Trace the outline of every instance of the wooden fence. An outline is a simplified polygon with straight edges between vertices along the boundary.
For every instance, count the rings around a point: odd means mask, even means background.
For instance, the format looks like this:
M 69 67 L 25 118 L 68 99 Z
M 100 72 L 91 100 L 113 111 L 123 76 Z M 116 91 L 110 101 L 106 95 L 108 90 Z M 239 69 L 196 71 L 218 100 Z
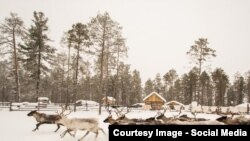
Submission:
M 30 103 L 26 102 L 22 103 L 6 102 L 0 102 L 0 110 L 2 109 L 6 109 L 10 111 L 29 111 L 33 110 L 44 111 L 56 111 L 61 109 L 61 105 L 66 105 L 63 103 L 53 103 L 49 104 L 43 103 Z M 81 106 L 77 106 L 73 103 L 68 104 L 73 111 L 75 105 L 76 112 L 77 111 L 85 111 L 96 110 L 96 112 L 99 108 L 98 105 L 85 105 L 85 104 Z M 105 110 L 105 108 L 102 108 L 102 110 Z
M 10 111 L 29 111 L 33 110 L 44 111 L 56 111 L 61 109 L 61 106 L 59 105 L 65 105 L 62 103 L 54 103 L 50 104 L 42 103 L 31 103 L 25 102 L 21 103 L 7 102 L 0 102 L 0 110 L 2 109 L 6 109 Z M 73 103 L 68 104 L 70 105 L 71 109 L 74 109 L 74 105 L 77 112 L 78 111 L 98 111 L 99 107 L 98 105 L 92 105 L 84 104 L 80 106 L 77 106 Z M 248 106 L 245 108 L 227 107 L 221 107 L 221 111 L 225 111 L 229 109 L 233 112 L 245 113 L 250 114 L 250 112 L 249 103 Z M 202 110 L 201 107 L 193 107 L 196 112 L 202 111 L 206 113 L 205 111 L 208 111 L 208 109 L 211 109 L 215 111 L 216 107 L 216 106 L 209 107 L 207 106 L 203 106 Z M 132 111 L 143 111 L 143 108 L 128 107 Z M 189 111 L 190 110 L 187 106 L 185 111 Z M 105 107 L 102 107 L 102 110 L 106 111 Z

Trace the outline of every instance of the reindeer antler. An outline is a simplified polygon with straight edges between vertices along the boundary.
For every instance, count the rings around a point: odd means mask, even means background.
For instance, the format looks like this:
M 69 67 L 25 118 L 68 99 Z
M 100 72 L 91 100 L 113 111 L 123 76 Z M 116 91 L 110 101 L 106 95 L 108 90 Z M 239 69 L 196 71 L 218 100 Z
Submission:
M 64 116 L 68 116 L 69 115 L 72 113 L 73 109 L 72 110 L 69 106 L 69 113 L 65 114 L 64 115 Z
M 58 109 L 56 112 L 58 115 L 63 115 L 63 114 L 65 110 L 65 107 L 64 109 L 63 105 L 60 104 L 59 106 L 61 107 L 61 111 L 60 114 Z
M 59 113 L 59 111 L 56 111 L 57 114 L 63 116 L 68 116 L 70 114 L 72 114 L 70 113 L 74 110 L 71 110 L 70 106 L 69 109 L 69 113 L 65 114 L 64 112 L 66 111 L 65 107 L 62 105 L 60 105 L 62 111 Z
M 112 109 L 110 111 L 109 107 L 109 105 L 106 109 L 106 111 L 107 111 L 109 115 L 111 115 Z
M 196 118 L 197 114 L 196 110 L 190 113 L 194 116 L 195 120 Z
M 131 110 L 129 107 L 127 107 L 127 111 L 122 115 L 124 115 L 128 114 Z
M 124 108 L 125 107 L 121 108 L 121 109 L 120 111 L 117 107 L 113 107 L 115 110 L 115 112 L 118 118 L 119 117 L 124 116 L 124 114 L 122 114 L 122 112 Z

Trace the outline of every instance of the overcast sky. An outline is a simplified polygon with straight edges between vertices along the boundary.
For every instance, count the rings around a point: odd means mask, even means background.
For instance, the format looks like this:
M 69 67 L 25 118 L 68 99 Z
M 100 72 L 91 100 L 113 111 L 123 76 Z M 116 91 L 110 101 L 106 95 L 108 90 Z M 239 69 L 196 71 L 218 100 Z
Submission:
M 127 39 L 127 46 L 129 47 L 128 58 L 127 60 L 132 69 L 136 69 L 140 71 L 143 82 L 150 77 L 153 79 L 157 73 L 163 75 L 172 68 L 176 69 L 178 74 L 182 74 L 189 71 L 193 65 L 186 53 L 195 40 L 201 37 L 208 38 L 209 46 L 217 51 L 217 57 L 207 63 L 212 70 L 217 67 L 222 67 L 231 78 L 237 72 L 243 74 L 250 70 L 250 0 L 66 0 L 0 0 L 0 18 L 1 22 L 11 12 L 17 13 L 24 21 L 26 26 L 30 26 L 33 15 L 33 11 L 42 11 L 49 18 L 50 36 L 54 41 L 53 45 L 58 47 L 63 32 L 71 28 L 71 25 L 77 22 L 87 23 L 91 17 L 96 16 L 98 12 L 102 13 L 106 11 L 110 13 L 111 18 L 120 23 L 123 28 L 124 37 Z

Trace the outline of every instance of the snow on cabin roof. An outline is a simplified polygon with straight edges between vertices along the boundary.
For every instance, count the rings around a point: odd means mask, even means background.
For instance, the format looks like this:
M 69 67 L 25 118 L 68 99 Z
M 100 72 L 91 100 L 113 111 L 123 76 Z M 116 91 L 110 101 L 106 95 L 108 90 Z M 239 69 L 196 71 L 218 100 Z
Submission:
M 235 107 L 240 108 L 238 107 L 242 107 L 246 108 L 248 105 L 249 104 L 250 107 L 250 103 L 243 103 L 235 106 Z
M 113 97 L 109 96 L 107 96 L 107 99 L 112 101 L 116 101 L 117 100 Z M 101 100 L 105 100 L 106 97 L 105 97 Z
M 49 98 L 47 97 L 38 97 L 38 100 L 49 100 Z
M 144 101 L 151 96 L 155 94 L 156 95 L 162 100 L 165 102 L 167 101 L 162 97 L 162 96 L 155 92 L 152 92 L 152 93 L 146 96 L 143 100 Z
M 177 101 L 173 100 L 174 101 L 170 101 L 165 104 L 168 105 L 173 104 L 176 105 L 185 105 Z
M 98 102 L 90 100 L 86 100 L 80 99 L 75 102 L 76 103 L 80 103 L 81 101 L 81 103 L 94 104 L 100 104 Z

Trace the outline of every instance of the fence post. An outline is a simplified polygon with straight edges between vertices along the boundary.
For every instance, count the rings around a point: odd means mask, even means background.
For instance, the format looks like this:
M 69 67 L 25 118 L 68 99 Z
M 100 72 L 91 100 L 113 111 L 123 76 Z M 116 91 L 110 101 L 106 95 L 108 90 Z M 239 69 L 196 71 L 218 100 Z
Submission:
M 38 112 L 40 109 L 40 103 L 39 101 L 37 106 Z
M 249 104 L 247 104 L 247 114 L 249 114 L 249 110 L 250 110 Z
M 9 111 L 12 111 L 12 101 L 10 101 L 9 106 Z
M 76 103 L 74 103 L 74 112 L 76 112 Z
M 86 108 L 86 111 L 88 111 L 88 105 L 87 100 L 85 104 Z

